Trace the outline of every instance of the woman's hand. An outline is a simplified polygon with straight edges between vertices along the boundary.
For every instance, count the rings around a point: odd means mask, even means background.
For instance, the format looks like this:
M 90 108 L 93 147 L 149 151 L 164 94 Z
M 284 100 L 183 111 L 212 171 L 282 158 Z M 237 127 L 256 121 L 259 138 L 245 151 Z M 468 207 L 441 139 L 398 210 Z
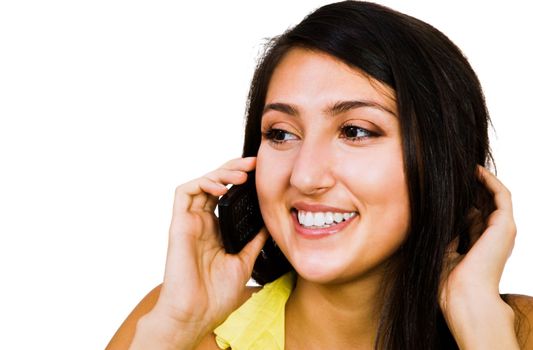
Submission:
M 183 348 L 193 347 L 209 332 L 227 317 L 239 304 L 247 282 L 250 278 L 254 262 L 267 238 L 265 228 L 237 255 L 226 254 L 219 236 L 218 220 L 214 213 L 219 197 L 227 192 L 226 184 L 240 184 L 246 181 L 248 171 L 255 169 L 255 157 L 233 159 L 218 169 L 199 178 L 179 186 L 176 190 L 170 232 L 164 280 L 158 300 L 153 310 L 140 321 L 138 325 L 145 326 L 145 333 L 140 328 L 133 341 L 132 348 L 150 345 L 150 349 L 163 348 L 175 348 L 179 345 Z
M 492 194 L 496 208 L 488 218 L 486 229 L 475 242 L 466 255 L 457 254 L 458 238 L 450 244 L 444 264 L 443 274 L 441 282 L 439 300 L 440 306 L 449 328 L 461 349 L 518 349 L 513 325 L 514 319 L 514 314 L 512 310 L 501 298 L 499 292 L 499 285 L 505 264 L 512 251 L 516 234 L 516 228 L 513 216 L 510 192 L 496 177 L 483 167 L 478 166 L 478 176 L 480 180 Z

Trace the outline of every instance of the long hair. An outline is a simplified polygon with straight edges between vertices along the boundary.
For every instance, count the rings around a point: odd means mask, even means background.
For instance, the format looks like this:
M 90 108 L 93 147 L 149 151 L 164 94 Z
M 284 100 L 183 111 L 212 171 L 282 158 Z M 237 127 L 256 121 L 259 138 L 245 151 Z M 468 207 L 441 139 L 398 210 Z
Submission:
M 386 301 L 380 316 L 380 322 L 375 347 L 381 349 L 458 349 L 447 327 L 438 304 L 438 290 L 445 250 L 450 241 L 459 236 L 459 251 L 464 253 L 470 246 L 469 232 L 472 228 L 472 212 L 485 219 L 492 209 L 490 195 L 476 179 L 476 166 L 492 164 L 488 138 L 489 115 L 478 79 L 462 52 L 442 33 L 427 23 L 377 4 L 355 1 L 345 1 L 324 6 L 305 17 L 302 22 L 269 42 L 256 68 L 248 98 L 243 156 L 256 156 L 261 142 L 260 124 L 269 82 L 275 68 L 283 57 L 291 48 L 302 47 L 326 53 L 365 72 L 369 76 L 387 85 L 395 91 L 399 117 L 410 207 L 410 223 L 407 238 L 396 254 L 392 273 L 388 274 Z M 260 285 L 271 281 L 293 268 L 270 239 L 256 263 L 252 276 Z

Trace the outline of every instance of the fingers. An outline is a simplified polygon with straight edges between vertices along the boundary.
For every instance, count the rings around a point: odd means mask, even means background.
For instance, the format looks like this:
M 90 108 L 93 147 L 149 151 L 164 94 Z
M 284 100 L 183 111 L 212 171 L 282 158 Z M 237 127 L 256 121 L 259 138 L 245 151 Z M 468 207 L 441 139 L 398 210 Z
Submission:
M 465 255 L 460 255 L 457 251 L 459 241 L 458 236 L 448 245 L 444 260 L 439 301 L 442 309 L 446 309 L 447 296 L 452 292 L 456 294 L 466 293 L 468 289 L 477 293 L 481 291 L 497 294 L 500 281 L 506 262 L 513 248 L 516 229 L 512 213 L 512 204 L 510 192 L 498 179 L 485 168 L 478 166 L 476 176 L 492 195 L 496 209 L 490 214 L 485 223 L 481 212 L 476 207 L 470 210 L 468 219 L 472 223 L 470 227 L 470 237 L 474 243 Z
M 217 191 L 209 191 L 209 188 L 202 186 L 201 188 L 205 195 L 197 195 L 192 197 L 192 201 L 189 210 L 205 210 L 212 211 L 218 201 L 218 197 L 226 193 L 227 191 L 226 185 L 231 184 L 240 184 L 245 182 L 247 178 L 247 173 L 239 170 L 230 170 L 221 168 L 205 175 L 199 179 L 201 185 L 205 184 L 206 186 L 208 184 Z
M 481 235 L 470 251 L 474 254 L 467 254 L 472 260 L 475 256 L 480 266 L 484 266 L 487 271 L 492 273 L 496 281 L 499 281 L 506 261 L 512 252 L 516 235 L 516 227 L 513 216 L 512 209 L 512 203 L 510 191 L 492 174 L 485 168 L 478 166 L 478 175 L 480 180 L 493 195 L 496 210 L 489 215 L 486 229 Z
M 256 161 L 256 157 L 246 157 L 242 158 L 236 158 L 229 161 L 223 164 L 220 168 L 224 169 L 233 170 L 240 170 L 248 172 L 249 171 L 253 170 L 255 167 Z
M 245 266 L 249 266 L 250 269 L 248 274 L 250 275 L 252 271 L 254 263 L 261 250 L 265 244 L 269 236 L 267 230 L 264 226 L 255 237 L 239 252 L 238 256 L 241 260 Z
M 500 180 L 486 169 L 480 166 L 478 168 L 478 176 L 480 180 L 493 195 L 493 197 L 496 209 L 489 217 L 487 223 L 489 227 L 492 226 L 499 229 L 498 231 L 504 233 L 512 232 L 514 236 L 516 232 L 516 228 L 513 216 L 512 200 L 510 191 L 506 188 Z
M 479 165 L 477 174 L 480 181 L 486 186 L 489 191 L 493 194 L 496 207 L 500 209 L 508 210 L 512 210 L 511 193 L 503 184 L 498 178 L 485 168 Z
M 248 157 L 246 158 L 239 158 L 231 160 L 223 165 L 215 171 L 211 172 L 200 178 L 191 181 L 177 187 L 175 192 L 174 213 L 192 210 L 198 210 L 209 209 L 215 209 L 212 202 L 218 200 L 218 197 L 227 192 L 226 184 L 240 184 L 246 181 L 247 177 L 246 172 L 253 170 L 255 166 L 255 157 Z
M 218 170 L 230 172 L 229 174 L 234 171 L 233 176 L 238 177 L 229 183 L 236 185 L 244 183 L 247 179 L 248 176 L 247 173 L 255 168 L 256 157 L 248 157 L 246 158 L 239 158 L 231 160 L 220 167 Z M 213 212 L 215 209 L 218 202 L 218 198 L 220 195 L 216 196 L 209 196 L 205 202 L 194 203 L 192 205 L 193 208 L 202 208 L 207 211 Z M 206 175 L 207 177 L 216 182 L 217 182 L 216 175 L 215 177 L 213 172 Z

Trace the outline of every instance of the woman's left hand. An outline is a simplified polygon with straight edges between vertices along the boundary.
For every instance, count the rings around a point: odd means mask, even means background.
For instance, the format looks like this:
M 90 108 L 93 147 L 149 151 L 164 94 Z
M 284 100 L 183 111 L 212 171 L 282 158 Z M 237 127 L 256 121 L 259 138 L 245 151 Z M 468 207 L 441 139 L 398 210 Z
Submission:
M 450 245 L 445 259 L 439 294 L 439 303 L 449 328 L 461 349 L 481 348 L 486 349 L 518 349 L 514 328 L 514 314 L 511 308 L 501 298 L 499 292 L 499 285 L 505 264 L 513 249 L 516 233 L 516 227 L 513 216 L 512 204 L 510 191 L 492 174 L 486 168 L 478 166 L 478 176 L 480 180 L 493 195 L 494 203 L 496 208 L 488 218 L 486 228 L 467 253 L 463 255 L 457 253 L 458 239 L 454 240 Z

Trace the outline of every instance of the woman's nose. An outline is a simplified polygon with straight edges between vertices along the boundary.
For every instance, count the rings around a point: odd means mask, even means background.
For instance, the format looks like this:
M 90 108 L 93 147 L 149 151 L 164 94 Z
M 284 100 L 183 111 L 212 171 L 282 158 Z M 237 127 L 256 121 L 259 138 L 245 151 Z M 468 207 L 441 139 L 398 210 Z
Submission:
M 307 195 L 318 194 L 324 192 L 335 184 L 335 180 L 332 169 L 333 163 L 333 159 L 330 154 L 331 150 L 325 142 L 320 143 L 309 139 L 304 141 L 301 146 L 296 157 L 292 170 L 290 181 L 291 186 L 295 187 L 302 193 Z

